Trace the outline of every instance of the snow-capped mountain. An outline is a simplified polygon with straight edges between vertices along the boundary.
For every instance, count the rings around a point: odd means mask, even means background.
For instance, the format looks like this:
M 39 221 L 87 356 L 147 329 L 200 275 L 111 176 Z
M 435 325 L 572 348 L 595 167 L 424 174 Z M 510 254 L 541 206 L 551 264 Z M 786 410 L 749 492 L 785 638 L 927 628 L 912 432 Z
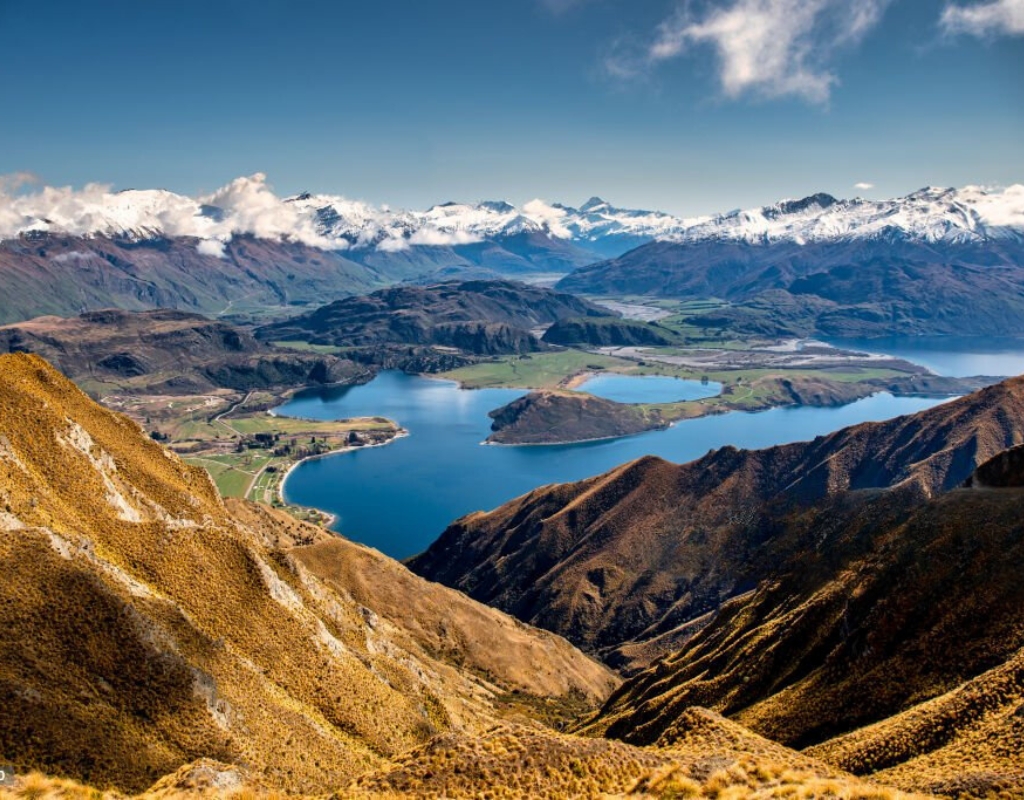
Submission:
M 703 324 L 768 335 L 874 336 L 900 334 L 1024 334 L 1024 185 L 999 190 L 970 186 L 959 189 L 928 188 L 891 201 L 839 200 L 825 194 L 686 222 L 680 230 L 613 258 L 577 269 L 556 284 L 561 290 L 600 296 L 634 295 L 728 300 L 734 307 L 703 318 Z
M 577 208 L 535 199 L 518 207 L 503 201 L 440 204 L 423 211 L 393 209 L 333 195 L 304 194 L 284 199 L 274 194 L 261 174 L 237 179 L 209 195 L 194 198 L 163 190 L 129 190 L 116 192 L 96 184 L 77 190 L 50 187 L 28 194 L 0 194 L 0 239 L 34 231 L 58 232 L 84 236 L 111 235 L 140 239 L 183 236 L 196 238 L 207 253 L 216 254 L 231 237 L 244 234 L 275 240 L 287 239 L 323 249 L 394 253 L 414 247 L 454 247 L 525 235 L 535 235 L 571 243 L 596 255 L 616 255 L 649 241 L 699 242 L 718 239 L 757 243 L 785 241 L 804 242 L 897 236 L 920 241 L 970 242 L 989 238 L 1020 237 L 1024 231 L 1024 185 L 999 190 L 970 186 L 959 189 L 925 189 L 904 197 L 886 201 L 838 200 L 824 193 L 755 209 L 687 219 L 660 212 L 617 208 L 596 196 Z
M 884 201 L 838 200 L 828 194 L 818 194 L 796 201 L 785 201 L 753 210 L 740 211 L 687 221 L 682 230 L 670 232 L 662 239 L 683 243 L 729 240 L 754 244 L 786 242 L 803 243 L 898 237 L 923 242 L 968 243 L 989 239 L 1020 238 L 1024 235 L 1024 185 L 1014 185 L 1001 191 L 971 185 L 960 189 L 926 188 L 904 197 Z
M 115 192 L 101 185 L 89 185 L 80 190 L 48 187 L 28 194 L 0 194 L 0 239 L 31 232 L 56 232 L 82 236 L 108 235 L 144 239 L 160 236 L 187 236 L 211 243 L 206 246 L 211 252 L 233 236 L 246 234 L 268 239 L 290 239 L 323 249 L 399 251 L 418 246 L 450 247 L 533 233 L 586 245 L 617 237 L 646 241 L 683 231 L 683 221 L 664 213 L 618 209 L 594 197 L 579 209 L 535 200 L 518 207 L 503 201 L 440 204 L 423 211 L 393 209 L 333 195 L 302 195 L 281 199 L 272 192 L 262 174 L 237 179 L 212 194 L 194 198 L 163 190 L 128 190 Z

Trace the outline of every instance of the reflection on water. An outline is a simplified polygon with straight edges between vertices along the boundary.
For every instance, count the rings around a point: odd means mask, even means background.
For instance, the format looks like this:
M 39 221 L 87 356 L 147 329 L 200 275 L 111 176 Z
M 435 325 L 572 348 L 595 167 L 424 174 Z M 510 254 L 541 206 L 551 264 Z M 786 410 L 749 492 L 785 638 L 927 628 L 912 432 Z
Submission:
M 287 501 L 317 507 L 337 515 L 336 530 L 400 559 L 424 550 L 453 519 L 475 510 L 489 509 L 540 485 L 589 477 L 649 453 L 677 462 L 689 461 L 725 444 L 754 448 L 807 439 L 853 424 L 916 412 L 940 401 L 924 398 L 896 398 L 884 393 L 838 408 L 783 408 L 752 414 L 738 412 L 685 421 L 669 429 L 614 440 L 567 445 L 531 447 L 480 446 L 489 432 L 488 412 L 523 394 L 522 390 L 461 390 L 453 383 L 384 371 L 368 385 L 306 391 L 278 410 L 283 414 L 320 419 L 381 415 L 397 421 L 412 434 L 384 446 L 306 462 L 294 470 L 286 485 Z

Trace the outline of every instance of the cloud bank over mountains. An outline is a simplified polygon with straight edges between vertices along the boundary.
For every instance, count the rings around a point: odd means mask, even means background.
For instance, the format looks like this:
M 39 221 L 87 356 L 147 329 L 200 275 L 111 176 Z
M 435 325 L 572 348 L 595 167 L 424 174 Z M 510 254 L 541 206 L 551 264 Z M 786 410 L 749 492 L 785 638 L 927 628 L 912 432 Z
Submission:
M 0 241 L 35 232 L 87 236 L 102 235 L 135 238 L 192 237 L 201 255 L 223 256 L 225 244 L 240 234 L 275 241 L 292 241 L 326 250 L 398 252 L 415 247 L 451 247 L 532 235 L 571 242 L 599 253 L 601 241 L 622 241 L 620 252 L 651 240 L 689 242 L 719 239 L 755 243 L 781 239 L 798 242 L 856 237 L 886 236 L 891 231 L 926 241 L 974 241 L 993 236 L 1024 236 L 1024 186 L 1016 185 L 1003 189 L 969 186 L 958 189 L 928 188 L 894 200 L 838 200 L 825 194 L 722 214 L 683 218 L 660 212 L 618 208 L 595 196 L 577 208 L 535 199 L 518 207 L 503 201 L 438 204 L 424 211 L 394 209 L 332 195 L 277 196 L 262 173 L 236 179 L 212 193 L 195 198 L 160 189 L 113 191 L 106 185 L 90 184 L 80 189 L 48 186 L 24 192 L 25 175 L 0 180 Z M 869 191 L 871 183 L 858 183 L 855 189 Z

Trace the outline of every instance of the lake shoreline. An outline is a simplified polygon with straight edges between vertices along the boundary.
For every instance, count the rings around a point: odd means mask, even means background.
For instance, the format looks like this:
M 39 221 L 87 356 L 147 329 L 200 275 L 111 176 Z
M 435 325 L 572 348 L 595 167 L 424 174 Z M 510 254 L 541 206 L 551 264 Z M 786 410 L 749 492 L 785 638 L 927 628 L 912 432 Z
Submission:
M 357 446 L 347 446 L 326 452 L 306 456 L 294 461 L 282 475 L 274 490 L 274 495 L 283 507 L 289 507 L 305 509 L 315 512 L 323 518 L 322 527 L 333 530 L 332 526 L 339 520 L 337 515 L 314 506 L 287 502 L 285 495 L 285 485 L 295 470 L 304 463 L 346 453 L 387 446 L 391 444 L 398 439 L 410 436 L 409 431 L 399 426 L 392 420 L 388 420 L 396 425 L 396 431 L 394 435 L 382 442 Z
M 375 382 L 343 394 L 317 393 L 299 399 L 277 413 L 319 419 L 374 415 L 396 420 L 416 434 L 400 448 L 374 448 L 362 458 L 324 462 L 302 472 L 300 478 L 290 475 L 284 493 L 291 502 L 340 515 L 343 535 L 400 559 L 422 551 L 454 520 L 476 510 L 493 508 L 541 485 L 582 480 L 650 454 L 681 464 L 724 445 L 753 449 L 809 439 L 852 425 L 916 412 L 936 404 L 936 399 L 896 397 L 882 393 L 841 407 L 798 407 L 766 409 L 763 413 L 715 413 L 636 436 L 617 436 L 589 442 L 573 442 L 557 447 L 515 446 L 480 447 L 491 431 L 487 412 L 515 399 L 519 392 L 508 390 L 460 391 L 455 384 L 384 370 Z M 564 439 L 569 432 L 555 430 L 555 438 Z

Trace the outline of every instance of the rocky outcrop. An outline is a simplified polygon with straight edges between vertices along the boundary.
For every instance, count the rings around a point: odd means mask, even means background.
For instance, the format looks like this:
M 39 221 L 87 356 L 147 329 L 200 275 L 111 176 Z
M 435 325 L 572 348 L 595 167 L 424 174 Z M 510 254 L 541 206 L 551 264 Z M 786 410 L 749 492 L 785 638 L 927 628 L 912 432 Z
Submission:
M 555 322 L 544 334 L 543 341 L 552 344 L 577 347 L 641 346 L 653 347 L 670 346 L 679 343 L 680 338 L 678 334 L 660 325 L 636 320 L 588 318 L 572 318 Z

